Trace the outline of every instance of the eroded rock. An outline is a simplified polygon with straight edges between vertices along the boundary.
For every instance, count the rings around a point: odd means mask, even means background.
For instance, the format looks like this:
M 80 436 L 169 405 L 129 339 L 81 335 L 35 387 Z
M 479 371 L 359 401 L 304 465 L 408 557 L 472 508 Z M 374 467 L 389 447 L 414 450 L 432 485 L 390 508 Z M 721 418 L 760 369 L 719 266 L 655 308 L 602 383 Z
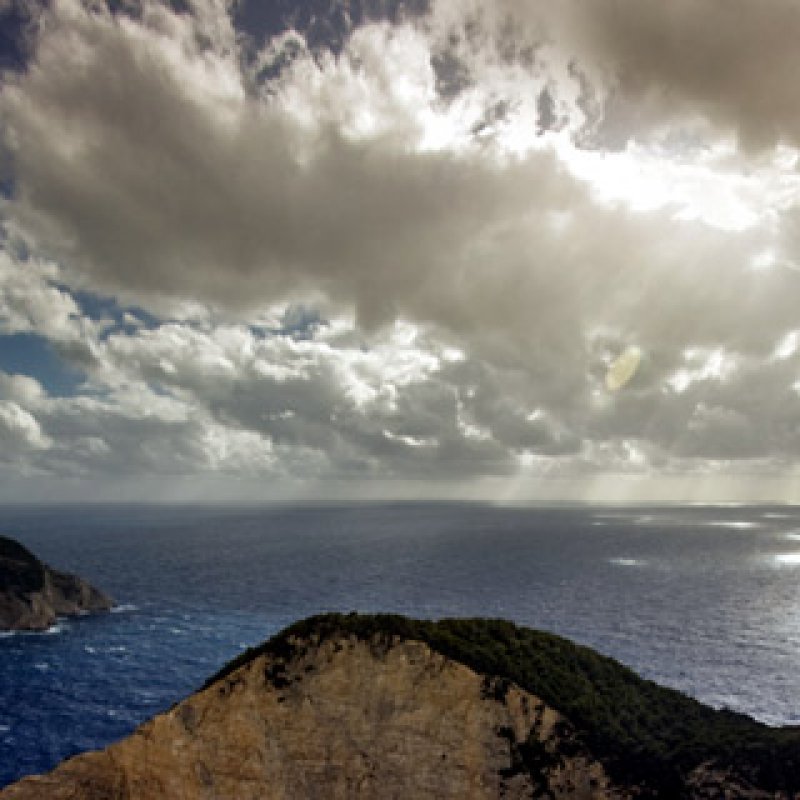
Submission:
M 109 597 L 79 577 L 53 569 L 41 561 L 20 543 L 7 537 L 0 536 L 0 630 L 45 630 L 53 624 L 58 616 L 68 616 L 86 612 L 106 610 L 111 608 L 112 602 Z

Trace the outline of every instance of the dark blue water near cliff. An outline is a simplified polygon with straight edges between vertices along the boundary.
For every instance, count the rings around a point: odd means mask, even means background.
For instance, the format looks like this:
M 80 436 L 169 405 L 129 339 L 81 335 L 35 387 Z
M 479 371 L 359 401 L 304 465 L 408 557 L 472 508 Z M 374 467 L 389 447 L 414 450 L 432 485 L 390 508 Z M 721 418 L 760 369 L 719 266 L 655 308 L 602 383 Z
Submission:
M 627 510 L 512 510 L 460 505 L 409 505 L 352 508 L 285 510 L 134 508 L 0 509 L 0 531 L 16 537 L 51 564 L 77 572 L 114 595 L 119 605 L 115 613 L 63 621 L 50 633 L 0 636 L 0 786 L 24 774 L 46 770 L 68 754 L 104 745 L 130 732 L 138 723 L 184 696 L 244 647 L 259 642 L 298 617 L 325 610 L 390 611 L 428 617 L 451 615 L 499 616 L 560 633 L 620 659 L 647 676 L 683 690 L 707 702 L 745 711 L 773 724 L 800 722 L 800 510 L 777 508 L 710 508 Z

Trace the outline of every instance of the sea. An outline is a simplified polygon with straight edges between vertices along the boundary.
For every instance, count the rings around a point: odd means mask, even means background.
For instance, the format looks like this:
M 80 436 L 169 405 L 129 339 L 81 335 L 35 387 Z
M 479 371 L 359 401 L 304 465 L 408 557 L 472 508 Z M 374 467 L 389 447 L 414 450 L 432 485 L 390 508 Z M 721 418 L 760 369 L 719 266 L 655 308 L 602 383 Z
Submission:
M 60 508 L 0 508 L 0 531 L 21 541 L 51 565 L 80 574 L 115 597 L 114 612 L 61 620 L 45 634 L 0 634 L 0 787 L 24 775 L 46 771 L 69 755 L 110 744 L 188 694 L 242 649 L 257 644 L 299 618 L 324 611 L 394 612 L 418 617 L 471 616 L 499 617 L 562 635 L 618 659 L 646 677 L 678 689 L 709 704 L 745 712 L 771 725 L 800 724 L 800 509 L 782 507 L 592 508 L 513 509 L 469 504 L 403 504 L 348 507 L 254 508 L 75 506 Z

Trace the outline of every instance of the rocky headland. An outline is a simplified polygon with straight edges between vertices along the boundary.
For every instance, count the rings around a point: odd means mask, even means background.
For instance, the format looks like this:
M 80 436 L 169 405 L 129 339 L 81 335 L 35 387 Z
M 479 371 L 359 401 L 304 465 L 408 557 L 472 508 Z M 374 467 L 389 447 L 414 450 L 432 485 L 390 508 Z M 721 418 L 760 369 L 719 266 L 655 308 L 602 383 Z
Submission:
M 79 577 L 51 568 L 18 542 L 8 537 L 0 536 L 0 630 L 17 630 L 42 631 L 53 625 L 58 616 L 69 616 L 87 612 L 107 610 L 113 605 L 111 599 Z
M 325 615 L 301 622 L 233 661 L 200 690 L 114 746 L 65 761 L 50 774 L 22 780 L 0 792 L 0 800 L 154 800 L 161 798 L 188 800 L 293 800 L 343 798 L 438 800 L 543 798 L 581 800 L 744 798 L 755 800 L 797 797 L 800 774 L 800 731 L 770 729 L 742 715 L 710 709 L 679 693 L 643 680 L 616 662 L 561 638 L 493 620 L 416 621 L 394 616 Z

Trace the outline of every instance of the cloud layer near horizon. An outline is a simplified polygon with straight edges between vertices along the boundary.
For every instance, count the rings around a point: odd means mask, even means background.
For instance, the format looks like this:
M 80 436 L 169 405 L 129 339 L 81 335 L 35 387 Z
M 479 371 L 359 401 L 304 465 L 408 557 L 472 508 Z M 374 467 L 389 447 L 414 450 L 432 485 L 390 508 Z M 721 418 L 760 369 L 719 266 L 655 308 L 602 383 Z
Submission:
M 797 215 L 797 108 L 791 101 L 800 13 L 794 3 L 676 1 L 670 5 L 616 0 L 522 3 L 441 2 L 401 21 L 374 20 L 343 31 L 341 50 L 310 45 L 303 31 L 287 30 L 261 43 L 237 28 L 225 3 L 196 0 L 184 14 L 148 1 L 123 14 L 61 0 L 43 14 L 26 71 L 5 75 L 0 108 L 13 188 L 3 207 L 6 235 L 0 270 L 0 333 L 44 336 L 63 360 L 87 376 L 81 391 L 57 398 L 30 376 L 0 373 L 0 438 L 8 470 L 50 474 L 195 474 L 446 479 L 498 475 L 663 474 L 751 469 L 791 472 L 798 452 Z M 646 356 L 632 383 L 616 395 L 604 390 L 604 373 L 615 356 L 633 344 Z M 81 292 L 107 297 L 128 320 L 108 320 L 80 304 Z

